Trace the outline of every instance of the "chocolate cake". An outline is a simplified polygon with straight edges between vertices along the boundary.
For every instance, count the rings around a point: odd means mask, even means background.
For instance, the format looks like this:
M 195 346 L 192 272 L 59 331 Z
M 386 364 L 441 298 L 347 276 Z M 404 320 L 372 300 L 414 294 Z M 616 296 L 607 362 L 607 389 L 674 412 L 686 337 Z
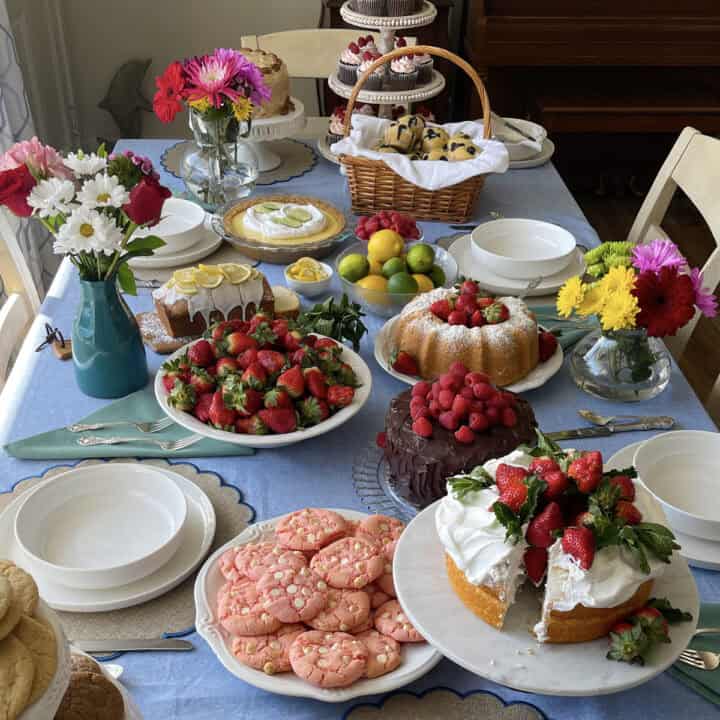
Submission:
M 432 438 L 425 438 L 413 432 L 410 414 L 411 389 L 409 389 L 392 399 L 385 420 L 386 445 L 384 451 L 389 470 L 390 482 L 398 494 L 419 508 L 425 507 L 446 494 L 446 477 L 465 471 L 469 471 L 491 459 L 504 456 L 522 444 L 534 444 L 536 437 L 534 430 L 537 424 L 533 411 L 528 402 L 517 396 L 515 410 L 518 422 L 514 427 L 494 426 L 476 437 L 472 444 L 462 444 L 457 441 L 453 432 L 435 424 Z

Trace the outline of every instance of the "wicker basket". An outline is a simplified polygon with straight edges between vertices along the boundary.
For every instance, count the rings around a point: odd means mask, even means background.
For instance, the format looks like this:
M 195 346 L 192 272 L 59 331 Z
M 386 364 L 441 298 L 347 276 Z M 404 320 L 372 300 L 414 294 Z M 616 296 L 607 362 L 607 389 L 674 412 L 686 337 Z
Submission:
M 351 194 L 352 210 L 355 214 L 373 214 L 384 209 L 408 213 L 421 220 L 453 222 L 463 223 L 470 219 L 476 199 L 484 183 L 485 175 L 478 175 L 442 189 L 430 191 L 419 187 L 399 176 L 382 161 L 355 156 L 341 155 L 339 160 L 345 169 Z M 440 48 L 429 46 L 411 46 L 397 49 L 381 57 L 368 68 L 358 80 L 349 99 L 345 118 L 344 137 L 349 135 L 353 108 L 360 92 L 370 74 L 377 68 L 401 56 L 411 54 L 425 54 L 445 58 L 465 71 L 471 79 L 479 96 L 483 110 L 483 137 L 488 140 L 491 131 L 489 98 L 481 79 L 473 68 L 465 61 L 453 53 Z

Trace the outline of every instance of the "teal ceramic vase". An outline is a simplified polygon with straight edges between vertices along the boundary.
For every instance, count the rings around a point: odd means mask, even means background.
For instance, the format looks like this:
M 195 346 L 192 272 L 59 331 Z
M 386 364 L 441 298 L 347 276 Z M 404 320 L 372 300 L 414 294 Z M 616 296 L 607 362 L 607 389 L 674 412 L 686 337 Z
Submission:
M 82 392 L 88 396 L 100 398 L 119 398 L 138 390 L 147 385 L 148 371 L 144 347 L 138 326 L 134 316 L 118 292 L 115 277 L 101 281 L 80 281 L 81 291 L 81 301 L 74 322 L 72 334 L 72 347 L 76 381 Z

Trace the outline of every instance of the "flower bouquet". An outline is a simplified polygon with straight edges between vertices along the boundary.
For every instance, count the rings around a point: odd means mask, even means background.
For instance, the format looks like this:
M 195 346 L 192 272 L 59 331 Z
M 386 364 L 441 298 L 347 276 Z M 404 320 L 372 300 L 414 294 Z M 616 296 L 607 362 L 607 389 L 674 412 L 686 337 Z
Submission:
M 249 135 L 254 106 L 270 99 L 271 93 L 264 80 L 261 70 L 236 50 L 220 48 L 209 54 L 172 62 L 156 80 L 157 91 L 153 100 L 154 112 L 163 123 L 170 123 L 187 104 L 189 108 L 189 124 L 198 147 L 187 154 L 182 164 L 182 174 L 189 191 L 212 209 L 230 200 L 249 194 L 257 177 L 257 166 L 245 151 L 241 162 L 237 138 Z
M 96 153 L 74 152 L 63 158 L 55 149 L 34 139 L 15 144 L 0 159 L 0 202 L 17 216 L 37 218 L 54 236 L 53 251 L 67 256 L 79 271 L 83 299 L 73 327 L 72 344 L 77 379 L 82 391 L 96 397 L 119 397 L 142 387 L 147 382 L 147 367 L 141 338 L 134 317 L 118 293 L 117 284 L 127 293 L 136 294 L 135 276 L 127 263 L 132 257 L 152 255 L 165 242 L 155 236 L 132 238 L 137 228 L 155 225 L 159 221 L 164 201 L 172 194 L 160 182 L 150 160 L 130 153 L 108 155 L 102 145 Z
M 670 359 L 664 344 L 656 338 L 674 335 L 699 312 L 709 318 L 717 315 L 717 301 L 714 295 L 703 287 L 702 272 L 697 268 L 691 268 L 675 244 L 668 240 L 657 240 L 640 246 L 625 242 L 605 243 L 587 253 L 585 258 L 589 280 L 573 276 L 558 292 L 557 309 L 562 318 L 574 316 L 597 321 L 599 327 L 578 343 L 571 356 L 571 369 L 576 385 L 593 394 L 605 398 L 631 401 L 651 398 L 660 393 L 668 384 L 670 375 Z

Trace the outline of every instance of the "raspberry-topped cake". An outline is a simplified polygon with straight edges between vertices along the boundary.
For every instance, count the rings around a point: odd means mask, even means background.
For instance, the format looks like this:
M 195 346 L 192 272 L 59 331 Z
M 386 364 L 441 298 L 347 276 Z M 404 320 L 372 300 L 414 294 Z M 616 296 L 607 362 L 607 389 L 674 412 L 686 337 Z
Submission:
M 391 333 L 394 347 L 415 357 L 421 378 L 432 379 L 447 371 L 453 361 L 461 361 L 470 371 L 486 373 L 495 385 L 509 385 L 524 377 L 537 366 L 540 356 L 537 322 L 534 315 L 522 300 L 512 297 L 495 298 L 481 291 L 474 281 L 466 281 L 458 288 L 441 288 L 422 294 L 407 304 L 392 326 Z
M 446 494 L 446 477 L 470 469 L 491 459 L 506 455 L 521 444 L 533 442 L 535 435 L 536 420 L 530 405 L 517 395 L 494 387 L 486 374 L 469 371 L 462 363 L 454 362 L 446 373 L 433 383 L 422 381 L 392 399 L 385 420 L 385 431 L 381 441 L 389 468 L 390 480 L 397 493 L 417 507 L 424 507 Z

